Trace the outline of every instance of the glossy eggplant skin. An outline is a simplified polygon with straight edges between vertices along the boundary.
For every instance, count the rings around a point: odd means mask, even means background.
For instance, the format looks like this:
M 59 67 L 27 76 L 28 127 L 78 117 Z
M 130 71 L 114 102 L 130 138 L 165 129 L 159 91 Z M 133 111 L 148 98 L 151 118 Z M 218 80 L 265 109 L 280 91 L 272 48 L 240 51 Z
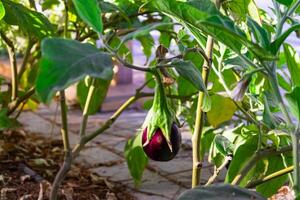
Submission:
M 147 139 L 147 128 L 144 129 L 142 137 L 142 142 L 144 151 L 149 158 L 155 161 L 168 161 L 173 159 L 179 151 L 181 143 L 181 135 L 180 130 L 177 125 L 173 122 L 171 129 L 171 134 L 170 138 L 172 149 L 172 151 L 171 151 L 163 134 L 161 130 L 162 129 L 157 129 L 154 134 L 152 138 L 150 140 L 148 144 L 144 145 L 146 143 Z

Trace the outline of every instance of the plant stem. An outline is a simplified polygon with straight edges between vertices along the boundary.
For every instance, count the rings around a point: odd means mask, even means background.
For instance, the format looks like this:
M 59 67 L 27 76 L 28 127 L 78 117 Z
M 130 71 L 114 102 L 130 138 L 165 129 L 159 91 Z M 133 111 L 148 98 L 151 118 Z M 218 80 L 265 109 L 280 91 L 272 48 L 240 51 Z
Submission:
M 35 92 L 35 88 L 32 88 L 28 90 L 23 96 L 19 97 L 14 101 L 11 102 L 8 106 L 9 110 L 7 114 L 8 116 L 12 114 L 19 106 L 21 103 L 27 101 Z
M 202 164 L 202 160 L 200 152 L 200 145 L 204 120 L 203 119 L 204 114 L 201 108 L 204 100 L 204 95 L 206 95 L 202 92 L 199 92 L 198 96 L 197 107 L 195 125 L 194 132 L 192 138 L 193 159 L 192 180 L 192 188 L 193 188 L 199 184 L 200 180 Z M 213 45 L 213 38 L 210 36 L 208 36 L 206 46 L 206 54 L 207 56 L 210 60 L 210 62 L 205 61 L 202 67 L 202 77 L 205 82 L 205 85 L 207 85 L 210 68 L 211 64 Z
M 296 199 L 300 199 L 300 171 L 299 166 L 300 158 L 299 151 L 300 147 L 299 143 L 300 139 L 299 130 L 296 130 L 294 134 L 291 135 L 292 139 L 293 149 L 293 160 L 295 168 L 294 171 L 293 175 L 294 179 L 294 187 L 295 195 Z
M 28 43 L 26 50 L 25 49 L 25 53 L 23 59 L 23 61 L 18 74 L 18 79 L 19 81 L 22 77 L 22 76 L 26 69 L 26 65 L 28 61 L 30 54 L 30 52 L 34 44 L 34 43 L 30 37 Z
M 0 31 L 0 35 L 1 37 L 5 43 L 6 44 L 9 56 L 10 63 L 11 69 L 11 79 L 12 85 L 11 100 L 13 101 L 17 98 L 18 94 L 18 82 L 17 65 L 16 54 L 14 46 L 12 41 L 7 37 L 6 36 L 2 31 Z
M 259 151 L 256 152 L 243 166 L 238 174 L 231 183 L 231 184 L 236 185 L 240 184 L 240 183 L 247 174 L 257 162 L 258 161 L 263 158 L 269 156 L 279 155 L 287 152 L 292 151 L 292 146 L 284 146 L 286 147 L 282 147 L 279 149 L 263 149 Z
M 285 22 L 294 12 L 299 6 L 300 4 L 300 0 L 297 1 L 297 2 L 292 5 L 293 6 L 286 10 L 286 11 L 279 22 L 276 29 L 275 39 L 279 37 L 282 31 L 283 27 L 283 26 Z
M 122 113 L 125 109 L 126 109 L 137 100 L 141 97 L 137 95 L 131 97 L 116 111 L 115 112 L 101 127 L 92 133 L 88 135 L 82 137 L 79 143 L 74 147 L 72 151 L 73 153 L 73 157 L 76 157 L 78 154 L 82 149 L 86 143 L 87 143 L 109 128 Z
M 60 186 L 66 175 L 70 169 L 72 164 L 72 160 L 73 160 L 72 154 L 69 141 L 68 128 L 67 113 L 67 109 L 65 97 L 65 91 L 63 90 L 61 91 L 60 92 L 60 96 L 61 116 L 62 126 L 61 131 L 64 149 L 64 162 L 58 173 L 56 175 L 54 182 L 53 182 L 50 194 L 50 200 L 57 200 L 59 186 Z M 67 0 L 64 0 L 65 10 L 65 21 L 64 34 L 65 38 L 67 37 L 68 17 L 68 11 Z
M 248 183 L 246 187 L 249 188 L 253 188 L 259 185 L 271 180 L 279 177 L 292 172 L 294 170 L 294 166 L 290 166 L 288 167 L 283 169 L 268 175 L 265 177 L 259 180 Z
M 84 137 L 89 113 L 88 113 L 92 97 L 93 97 L 93 95 L 95 88 L 95 80 L 96 79 L 92 78 L 91 83 L 90 82 L 88 93 L 85 104 L 82 116 L 82 120 L 80 130 L 80 136 L 81 138 Z

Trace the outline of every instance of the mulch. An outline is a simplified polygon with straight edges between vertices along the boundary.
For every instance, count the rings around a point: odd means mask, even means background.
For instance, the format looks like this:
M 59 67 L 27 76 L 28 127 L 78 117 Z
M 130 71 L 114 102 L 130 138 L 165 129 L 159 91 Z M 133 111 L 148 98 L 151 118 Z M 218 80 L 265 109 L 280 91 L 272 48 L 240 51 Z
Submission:
M 63 160 L 63 150 L 61 141 L 41 137 L 36 134 L 28 133 L 21 129 L 0 132 L 0 200 L 48 200 L 52 181 L 54 180 L 55 176 L 58 171 Z M 71 169 L 61 187 L 59 193 L 59 200 L 100 200 L 104 199 L 113 200 L 131 200 L 135 199 L 121 185 L 110 182 L 104 178 L 91 172 L 83 166 L 76 164 Z

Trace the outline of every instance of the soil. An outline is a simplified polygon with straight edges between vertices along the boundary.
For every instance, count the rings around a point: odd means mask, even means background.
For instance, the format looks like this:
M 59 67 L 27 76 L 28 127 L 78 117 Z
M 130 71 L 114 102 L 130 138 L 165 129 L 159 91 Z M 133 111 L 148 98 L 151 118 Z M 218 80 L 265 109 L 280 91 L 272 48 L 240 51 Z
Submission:
M 27 133 L 21 129 L 16 131 L 12 131 L 0 132 L 0 200 L 48 200 L 52 181 L 59 169 L 63 159 L 63 155 L 62 142 L 58 140 L 52 140 L 38 136 L 34 134 Z M 72 166 L 71 170 L 68 174 L 59 192 L 59 200 L 100 200 L 104 199 L 113 200 L 133 200 L 134 198 L 121 186 L 115 183 L 108 182 L 105 178 L 99 176 L 91 172 L 83 167 L 77 164 Z

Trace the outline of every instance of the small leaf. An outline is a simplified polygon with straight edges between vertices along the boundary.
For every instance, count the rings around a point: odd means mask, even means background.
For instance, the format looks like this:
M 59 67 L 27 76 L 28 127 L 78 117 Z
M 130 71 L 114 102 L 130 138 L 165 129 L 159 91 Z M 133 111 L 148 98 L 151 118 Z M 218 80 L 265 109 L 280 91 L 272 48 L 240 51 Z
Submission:
M 142 134 L 139 134 L 127 141 L 124 152 L 128 167 L 130 173 L 134 180 L 135 184 L 135 186 L 139 186 L 141 182 L 142 176 L 145 168 L 148 162 L 148 158 L 144 152 L 142 145 L 142 137 L 141 139 Z
M 286 94 L 286 98 L 290 106 L 289 107 L 290 110 L 293 115 L 299 120 L 300 120 L 300 87 L 297 87 L 293 89 L 291 93 Z
M 0 2 L 0 21 L 5 15 L 5 9 L 2 2 Z
M 293 31 L 300 30 L 300 24 L 296 24 L 290 27 L 275 40 L 270 44 L 269 50 L 275 54 L 277 53 L 280 48 L 280 47 L 284 42 L 286 39 Z
M 284 44 L 284 51 L 286 63 L 291 76 L 292 81 L 292 85 L 295 86 L 300 86 L 300 78 L 299 80 L 300 74 L 300 58 L 298 54 L 293 48 L 292 46 L 288 44 Z
M 2 0 L 3 5 L 5 9 L 5 15 L 3 19 L 7 24 L 19 26 L 22 31 L 31 36 L 32 35 L 36 36 L 37 38 L 41 39 L 45 37 L 53 35 L 53 29 L 52 25 L 46 17 L 42 14 L 38 12 L 30 10 L 21 4 L 6 0 Z
M 0 111 L 0 131 L 7 130 L 5 129 L 15 128 L 20 126 L 20 124 L 17 120 L 12 118 L 13 119 L 9 118 L 6 114 L 7 114 L 7 109 L 3 109 L 1 110 Z
M 247 20 L 247 24 L 254 36 L 256 40 L 261 46 L 265 48 L 269 46 L 270 44 L 270 42 L 268 36 L 267 31 L 262 27 L 255 21 L 252 18 L 248 17 Z
M 191 61 L 185 61 L 177 59 L 170 64 L 175 67 L 176 71 L 178 72 L 180 76 L 191 83 L 196 89 L 204 92 L 207 94 L 206 86 L 205 85 L 202 78 L 201 73 L 195 66 Z
M 211 105 L 211 109 L 207 114 L 208 121 L 212 126 L 216 127 L 225 122 L 231 119 L 236 110 L 237 109 L 235 104 L 233 103 L 231 99 L 223 97 L 219 95 L 212 95 L 211 97 L 212 101 Z
M 87 77 L 86 78 L 86 79 L 79 82 L 77 86 L 77 97 L 80 105 L 82 109 L 84 109 L 90 87 L 94 87 L 93 92 L 93 94 L 87 114 L 90 115 L 97 113 L 100 109 L 103 102 L 106 96 L 111 80 L 109 80 L 95 79 L 94 82 L 93 86 L 90 86 L 91 80 L 92 82 L 91 78 Z
M 214 139 L 214 144 L 215 142 L 216 147 L 220 153 L 221 153 L 225 156 L 229 155 L 233 153 L 233 144 L 225 137 L 221 135 L 216 135 Z
M 40 64 L 40 71 L 37 78 L 36 85 L 36 90 L 42 101 L 48 103 L 55 92 L 64 89 L 88 75 L 94 78 L 99 78 L 105 80 L 111 80 L 113 73 L 112 68 L 113 66 L 111 57 L 109 54 L 99 51 L 97 48 L 90 44 L 83 44 L 77 41 L 57 38 L 44 39 L 41 46 L 42 52 L 42 58 Z
M 93 30 L 99 33 L 101 33 L 103 29 L 102 17 L 101 16 L 101 11 L 98 5 L 96 0 L 72 0 L 79 15 L 83 21 L 93 28 Z
M 192 189 L 186 191 L 179 196 L 178 200 L 248 200 L 252 199 L 259 200 L 266 200 L 265 198 L 261 196 L 257 193 L 253 191 L 233 185 L 223 184 L 215 184 L 217 185 L 212 185 L 204 187 L 199 186 Z

